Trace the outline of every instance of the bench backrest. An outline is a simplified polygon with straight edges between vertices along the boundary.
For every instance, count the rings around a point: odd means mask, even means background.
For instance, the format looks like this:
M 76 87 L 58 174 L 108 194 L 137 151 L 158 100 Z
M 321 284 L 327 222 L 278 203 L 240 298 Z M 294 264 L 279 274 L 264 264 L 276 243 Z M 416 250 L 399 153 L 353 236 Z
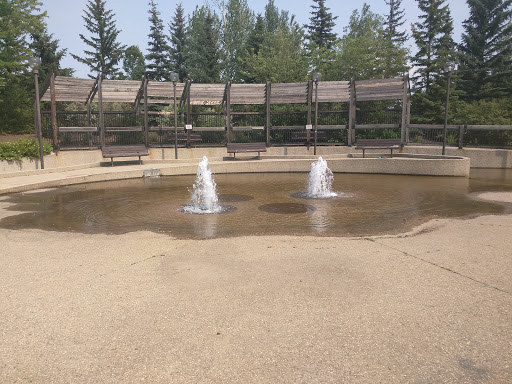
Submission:
M 401 140 L 399 139 L 359 139 L 356 141 L 356 145 L 361 146 L 380 146 L 384 147 L 389 146 L 400 146 L 401 144 Z
M 266 149 L 266 144 L 264 143 L 228 143 L 227 146 L 228 151 L 231 150 L 243 149 L 246 150 L 253 150 L 255 151 L 262 150 L 262 151 Z

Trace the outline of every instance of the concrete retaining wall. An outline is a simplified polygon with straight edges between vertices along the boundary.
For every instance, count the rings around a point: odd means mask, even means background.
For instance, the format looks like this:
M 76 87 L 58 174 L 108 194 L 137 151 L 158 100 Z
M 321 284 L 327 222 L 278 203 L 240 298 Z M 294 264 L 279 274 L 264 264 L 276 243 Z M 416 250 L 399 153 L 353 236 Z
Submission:
M 58 170 L 89 167 L 96 166 L 101 162 L 109 160 L 102 158 L 100 150 L 81 150 L 77 151 L 63 151 L 45 156 L 45 172 L 50 172 Z M 447 148 L 447 154 L 451 156 L 467 157 L 471 160 L 470 164 L 472 168 L 512 168 L 512 150 L 492 149 L 467 149 Z M 227 156 L 226 149 L 222 146 L 212 148 L 196 148 L 186 149 L 181 147 L 178 151 L 178 157 L 181 162 L 192 159 L 199 159 L 205 156 L 209 158 L 222 158 Z M 0 174 L 5 176 L 11 173 L 18 175 L 25 173 L 29 174 L 35 171 L 41 172 L 39 159 L 14 162 L 0 161 Z M 297 156 L 314 158 L 313 153 L 313 147 L 308 148 L 302 147 L 272 147 L 267 149 L 265 156 L 277 156 L 290 157 Z M 361 152 L 354 147 L 338 146 L 318 146 L 316 156 L 349 155 L 356 157 L 361 157 Z M 174 148 L 151 148 L 149 158 L 145 156 L 145 162 L 174 160 Z M 441 147 L 411 146 L 405 146 L 403 153 L 410 154 L 440 155 Z M 390 156 L 388 151 L 368 151 L 369 156 L 376 156 L 380 153 L 384 156 Z M 130 160 L 138 160 L 125 158 L 123 159 L 115 159 L 115 161 Z M 251 154 L 239 155 L 239 157 L 251 157 Z M 417 173 L 422 174 L 421 168 L 417 168 Z M 371 165 L 367 165 L 368 170 L 373 167 Z M 355 167 L 355 172 L 360 172 Z

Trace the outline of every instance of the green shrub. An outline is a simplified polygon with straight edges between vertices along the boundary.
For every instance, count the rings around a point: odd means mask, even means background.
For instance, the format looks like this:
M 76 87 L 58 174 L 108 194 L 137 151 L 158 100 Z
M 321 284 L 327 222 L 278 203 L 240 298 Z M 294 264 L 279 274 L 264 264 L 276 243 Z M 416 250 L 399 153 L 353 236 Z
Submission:
M 0 142 L 0 160 L 14 161 L 14 160 L 18 161 L 24 158 L 40 158 L 39 145 L 38 140 L 32 139 L 20 139 L 13 142 Z M 49 155 L 52 151 L 52 146 L 48 143 L 43 143 L 43 149 L 44 155 Z

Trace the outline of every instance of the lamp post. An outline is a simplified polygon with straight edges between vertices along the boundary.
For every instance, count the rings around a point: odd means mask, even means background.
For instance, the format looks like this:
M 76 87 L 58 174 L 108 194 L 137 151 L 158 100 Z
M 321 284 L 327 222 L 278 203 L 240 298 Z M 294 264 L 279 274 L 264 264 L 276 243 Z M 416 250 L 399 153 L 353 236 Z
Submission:
M 447 62 L 444 67 L 444 71 L 447 76 L 447 84 L 446 95 L 445 110 L 444 125 L 443 138 L 442 155 L 445 155 L 446 151 L 447 129 L 448 112 L 449 98 L 450 86 L 451 74 L 454 69 L 455 65 L 453 62 Z
M 320 72 L 315 72 L 312 77 L 315 84 L 315 118 L 314 125 L 315 123 L 314 138 L 314 154 L 316 157 L 317 137 L 318 115 L 318 84 L 321 79 L 321 75 L 322 76 Z
M 35 57 L 31 57 L 28 61 L 28 64 L 32 71 L 34 75 L 35 87 L 34 111 L 35 117 L 35 132 L 39 143 L 40 155 L 40 159 L 41 169 L 44 169 L 44 156 L 42 136 L 41 121 L 39 95 L 38 77 L 39 69 L 41 62 L 39 58 Z
M 173 83 L 173 88 L 174 94 L 173 99 L 174 97 L 174 120 L 175 140 L 175 159 L 178 159 L 177 137 L 177 113 L 176 92 L 176 85 L 179 78 L 179 76 L 176 72 L 172 72 L 170 76 Z

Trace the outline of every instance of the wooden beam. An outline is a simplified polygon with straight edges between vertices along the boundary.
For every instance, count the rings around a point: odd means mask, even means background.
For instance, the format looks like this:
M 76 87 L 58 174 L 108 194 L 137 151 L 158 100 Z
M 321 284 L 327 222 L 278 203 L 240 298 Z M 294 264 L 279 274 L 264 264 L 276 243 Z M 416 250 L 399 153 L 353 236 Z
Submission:
M 51 71 L 50 76 L 50 83 L 51 105 L 51 114 L 52 136 L 52 140 L 53 146 L 54 148 L 58 148 L 58 142 L 57 125 L 56 104 L 55 81 L 55 75 L 53 71 Z

